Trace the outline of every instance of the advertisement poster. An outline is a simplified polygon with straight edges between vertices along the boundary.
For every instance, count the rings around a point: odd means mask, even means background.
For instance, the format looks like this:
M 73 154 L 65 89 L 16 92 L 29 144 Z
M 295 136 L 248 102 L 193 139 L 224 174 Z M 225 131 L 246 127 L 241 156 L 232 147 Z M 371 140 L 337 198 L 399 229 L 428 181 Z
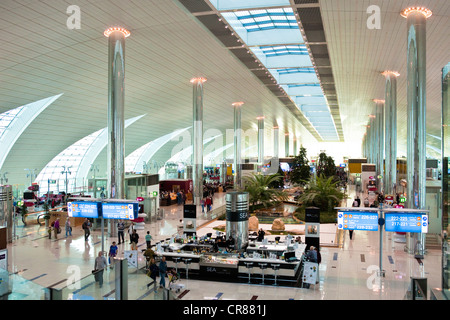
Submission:
M 302 279 L 303 283 L 314 284 L 316 284 L 318 269 L 318 263 L 308 261 L 304 263 L 304 267 Z
M 127 259 L 129 268 L 130 267 L 134 267 L 137 268 L 138 266 L 138 251 L 136 250 L 131 250 L 127 251 L 124 251 L 124 258 Z
M 196 219 L 189 218 L 185 218 L 184 221 L 184 233 L 195 233 L 196 231 Z

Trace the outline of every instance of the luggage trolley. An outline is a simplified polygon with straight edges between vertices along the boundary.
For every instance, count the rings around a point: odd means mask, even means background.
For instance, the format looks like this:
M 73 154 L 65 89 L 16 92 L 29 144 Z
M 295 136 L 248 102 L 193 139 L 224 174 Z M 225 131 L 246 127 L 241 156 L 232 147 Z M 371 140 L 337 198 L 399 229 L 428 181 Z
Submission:
M 176 270 L 172 268 L 167 273 L 169 280 L 169 288 L 170 290 L 174 290 L 177 293 L 179 293 L 181 289 L 184 289 L 186 285 L 182 284 L 177 284 L 176 282 L 180 279 L 180 275 Z

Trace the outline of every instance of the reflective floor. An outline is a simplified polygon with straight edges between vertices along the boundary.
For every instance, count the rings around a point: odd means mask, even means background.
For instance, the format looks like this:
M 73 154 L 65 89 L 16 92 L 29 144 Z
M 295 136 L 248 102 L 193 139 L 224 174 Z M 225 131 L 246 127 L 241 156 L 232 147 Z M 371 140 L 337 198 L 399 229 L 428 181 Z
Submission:
M 385 277 L 376 277 L 379 264 L 379 232 L 371 232 L 355 231 L 352 241 L 347 233 L 339 234 L 333 224 L 322 228 L 328 235 L 323 237 L 326 243 L 321 247 L 322 261 L 319 272 L 319 283 L 309 289 L 255 284 L 241 284 L 180 279 L 178 283 L 182 289 L 174 294 L 182 300 L 223 300 L 230 299 L 243 300 L 262 299 L 266 300 L 313 299 L 334 300 L 338 299 L 353 300 L 403 300 L 409 287 L 411 277 L 425 277 L 428 281 L 428 289 L 441 287 L 441 250 L 428 250 L 424 258 L 420 261 L 404 251 L 404 243 L 395 242 L 395 235 L 383 232 L 382 268 L 385 272 Z M 93 280 L 91 274 L 94 264 L 94 259 L 102 248 L 101 233 L 97 231 L 92 232 L 89 239 L 86 243 L 81 227 L 74 228 L 72 236 L 66 238 L 63 232 L 58 239 L 48 239 L 45 227 L 19 225 L 17 229 L 18 239 L 8 247 L 8 267 L 10 272 L 16 274 L 29 281 L 28 290 L 11 294 L 7 299 L 16 300 L 32 299 L 33 286 L 61 288 L 65 286 L 74 269 L 78 270 L 81 278 L 86 277 L 86 281 L 76 293 L 75 299 L 104 299 L 113 298 L 113 270 L 107 270 L 104 275 L 104 284 L 101 289 Z M 140 238 L 138 249 L 145 248 L 144 236 L 148 230 L 157 242 L 175 233 L 182 214 L 182 206 L 173 205 L 165 208 L 166 220 L 146 225 L 145 230 L 139 230 Z M 148 300 L 157 299 L 161 289 L 155 294 L 147 286 L 149 279 L 144 273 L 137 270 L 130 270 L 129 281 L 129 300 Z M 214 208 L 224 204 L 224 194 L 215 194 Z M 119 245 L 119 256 L 123 256 L 125 250 L 130 250 L 129 242 Z M 104 247 L 107 251 L 110 244 L 118 239 L 105 237 Z M 211 224 L 197 230 L 200 235 L 208 232 Z M 145 266 L 145 260 L 141 254 L 138 259 L 138 268 Z M 340 244 L 332 243 L 333 239 L 339 240 Z M 207 221 L 204 219 L 200 225 Z

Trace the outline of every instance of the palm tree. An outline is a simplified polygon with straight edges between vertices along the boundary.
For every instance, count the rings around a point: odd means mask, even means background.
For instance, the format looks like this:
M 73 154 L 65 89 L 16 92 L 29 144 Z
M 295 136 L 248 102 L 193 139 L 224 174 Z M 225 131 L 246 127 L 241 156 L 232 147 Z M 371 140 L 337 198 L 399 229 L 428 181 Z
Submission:
M 302 204 L 306 206 L 314 206 L 318 207 L 323 211 L 332 212 L 334 207 L 338 205 L 346 197 L 345 193 L 342 193 L 337 186 L 338 182 L 333 182 L 333 176 L 327 178 L 322 175 L 317 177 L 315 181 L 311 180 L 309 187 L 306 189 L 298 201 Z
M 243 177 L 244 183 L 244 188 L 243 190 L 249 193 L 249 200 L 253 208 L 256 204 L 260 203 L 267 207 L 279 202 L 287 199 L 287 194 L 282 190 L 272 188 L 268 187 L 275 182 L 280 181 L 283 177 L 278 174 L 269 175 L 255 174 L 251 174 L 253 175 Z

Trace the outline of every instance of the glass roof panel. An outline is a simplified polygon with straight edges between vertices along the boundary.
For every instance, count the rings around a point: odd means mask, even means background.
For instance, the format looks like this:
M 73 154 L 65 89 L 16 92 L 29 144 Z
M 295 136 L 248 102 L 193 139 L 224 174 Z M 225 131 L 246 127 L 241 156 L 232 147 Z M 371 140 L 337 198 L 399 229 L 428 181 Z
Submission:
M 237 18 L 244 28 L 249 32 L 259 31 L 264 30 L 277 28 L 286 29 L 292 29 L 299 28 L 297 21 L 293 12 L 292 8 L 278 8 L 276 9 L 265 9 L 245 11 L 238 11 L 234 13 Z
M 287 0 L 257 0 L 259 1 L 251 0 L 210 0 L 211 4 L 218 10 L 229 10 L 240 9 L 261 8 L 272 7 L 289 6 L 291 1 Z
M 326 118 L 322 115 L 310 119 L 312 124 L 325 124 L 331 126 L 336 131 L 333 119 L 331 115 L 316 72 L 310 57 L 291 3 L 286 3 L 277 8 L 262 7 L 254 4 L 258 1 L 232 1 L 237 7 L 224 9 L 224 4 L 230 1 L 212 0 L 212 4 L 219 10 L 230 10 L 221 13 L 228 23 L 241 38 L 250 50 L 273 77 L 274 82 L 281 86 L 306 116 L 305 112 L 319 110 L 327 114 Z M 230 11 L 234 9 L 244 9 L 238 6 L 243 2 L 252 7 L 248 10 Z M 312 105 L 307 107 L 304 105 Z
M 305 45 L 290 45 L 286 46 L 268 46 L 260 47 L 261 51 L 267 56 L 277 56 L 293 54 L 298 55 L 308 55 L 308 53 L 307 49 Z M 294 68 L 297 69 L 299 68 Z

